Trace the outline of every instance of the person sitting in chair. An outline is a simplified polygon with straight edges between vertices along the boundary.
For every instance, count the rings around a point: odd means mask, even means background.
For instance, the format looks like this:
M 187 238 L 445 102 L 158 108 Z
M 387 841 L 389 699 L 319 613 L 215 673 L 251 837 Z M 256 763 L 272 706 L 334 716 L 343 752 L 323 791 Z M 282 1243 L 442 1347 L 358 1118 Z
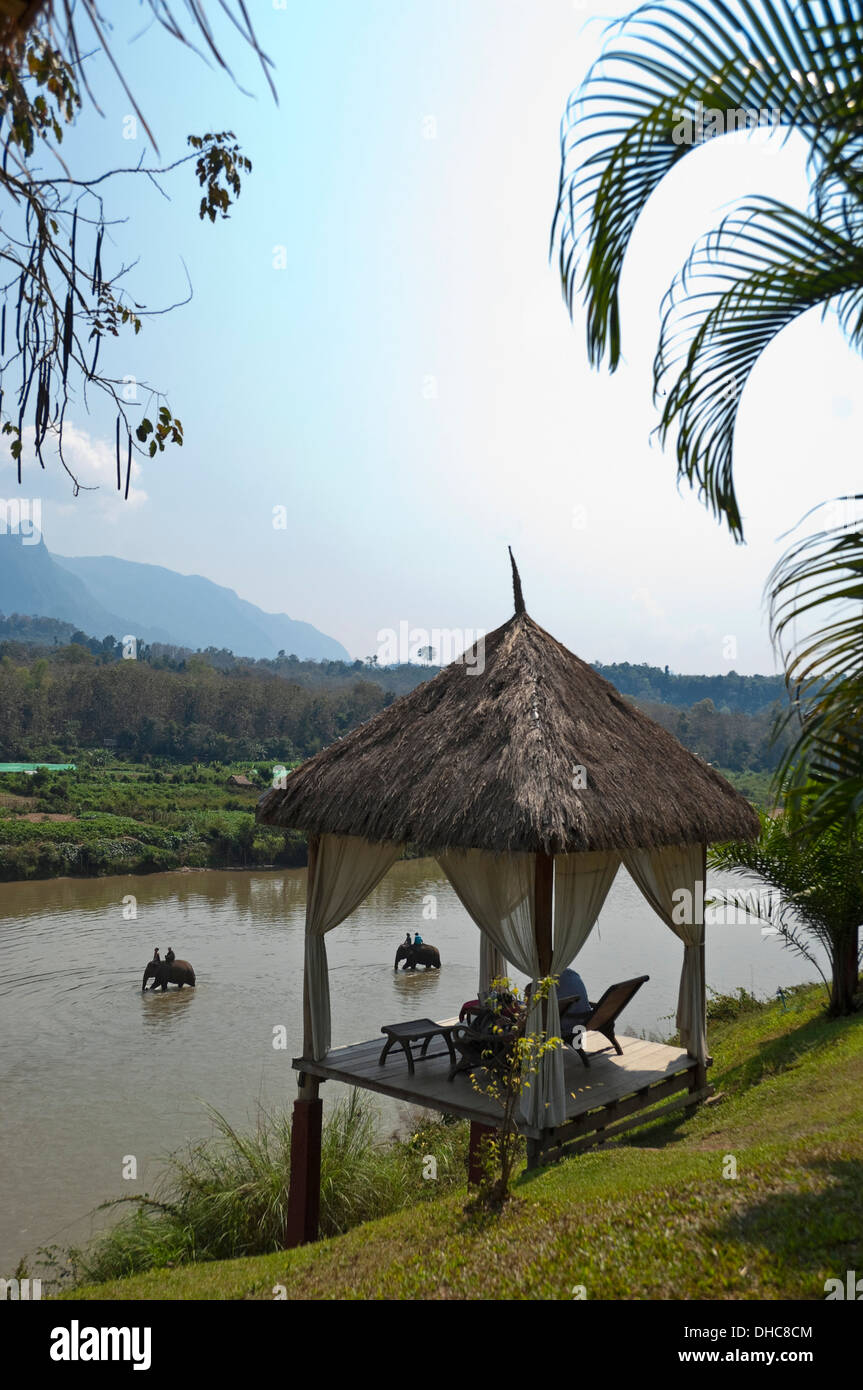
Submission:
M 170 966 L 175 959 L 175 953 L 173 952 L 173 948 L 169 947 L 166 953 L 165 959 L 165 963 Z
M 579 974 L 570 967 L 561 972 L 557 989 L 559 1000 L 569 1000 L 567 1007 L 560 1013 L 561 1033 L 565 1041 L 570 1041 L 575 1027 L 590 1015 L 591 1009 L 586 988 Z
M 520 1012 L 516 995 L 503 983 L 497 988 L 492 988 L 485 1002 L 486 1008 L 500 1019 L 501 1023 L 507 1027 L 512 1026 L 518 1021 Z

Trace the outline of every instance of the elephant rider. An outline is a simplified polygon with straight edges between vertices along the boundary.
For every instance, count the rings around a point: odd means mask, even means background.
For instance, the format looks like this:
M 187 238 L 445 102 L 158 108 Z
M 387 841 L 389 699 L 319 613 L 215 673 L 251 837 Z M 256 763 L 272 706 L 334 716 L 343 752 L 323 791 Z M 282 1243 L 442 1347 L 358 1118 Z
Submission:
M 402 944 L 407 948 L 411 947 L 412 943 L 411 935 L 409 931 L 406 934 L 405 940 Z
M 165 962 L 169 967 L 175 959 L 175 954 L 173 948 L 169 947 L 166 953 Z
M 421 946 L 423 943 L 423 939 L 419 932 L 415 932 L 414 943 L 413 943 L 415 947 Z
M 153 962 L 157 963 L 161 963 L 159 948 L 158 947 L 154 949 L 154 953 L 152 958 Z

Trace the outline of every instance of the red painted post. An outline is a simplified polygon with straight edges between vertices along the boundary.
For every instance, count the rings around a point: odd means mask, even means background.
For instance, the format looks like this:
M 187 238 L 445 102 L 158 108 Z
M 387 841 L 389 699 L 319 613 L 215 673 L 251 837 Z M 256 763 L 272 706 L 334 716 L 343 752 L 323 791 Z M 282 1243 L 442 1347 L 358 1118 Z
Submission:
M 476 1121 L 471 1121 L 470 1130 L 468 1168 L 468 1185 L 479 1185 L 485 1177 L 484 1158 L 482 1151 L 484 1140 L 489 1136 L 493 1136 L 496 1132 L 496 1128 Z
M 286 1247 L 290 1248 L 315 1241 L 318 1236 L 320 1201 L 322 1102 L 319 1098 L 295 1100 L 293 1108 L 291 1144 L 291 1167 L 286 1234 Z

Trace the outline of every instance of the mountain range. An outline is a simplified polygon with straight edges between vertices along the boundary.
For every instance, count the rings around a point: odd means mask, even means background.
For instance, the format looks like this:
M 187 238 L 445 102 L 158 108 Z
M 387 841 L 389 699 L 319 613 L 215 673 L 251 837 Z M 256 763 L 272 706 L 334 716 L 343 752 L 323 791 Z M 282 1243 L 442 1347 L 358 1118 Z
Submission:
M 344 646 L 311 625 L 281 613 L 267 613 L 234 592 L 199 575 L 184 575 L 164 567 L 106 556 L 68 557 L 50 554 L 41 535 L 37 544 L 22 535 L 0 532 L 0 613 L 47 616 L 73 623 L 89 636 L 135 636 L 148 643 L 158 642 L 195 649 L 226 648 L 241 657 L 274 658 L 280 650 L 304 659 L 351 660 Z

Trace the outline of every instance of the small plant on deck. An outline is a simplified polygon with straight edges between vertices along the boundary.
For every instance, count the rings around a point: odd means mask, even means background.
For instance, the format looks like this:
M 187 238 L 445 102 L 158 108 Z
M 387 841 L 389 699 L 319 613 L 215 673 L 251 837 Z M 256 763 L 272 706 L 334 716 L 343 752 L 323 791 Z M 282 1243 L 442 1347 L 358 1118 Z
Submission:
M 487 1064 L 480 1072 L 471 1074 L 471 1083 L 477 1091 L 495 1101 L 502 1110 L 502 1122 L 496 1133 L 483 1141 L 484 1159 L 484 1174 L 477 1196 L 478 1204 L 486 1208 L 499 1208 L 508 1199 L 510 1183 L 521 1152 L 522 1139 L 518 1129 L 518 1110 L 521 1097 L 539 1071 L 542 1058 L 563 1045 L 561 1037 L 548 1037 L 544 1031 L 527 1034 L 528 1000 L 510 979 L 502 977 L 493 982 L 483 1011 L 477 1020 L 477 1029 L 488 1033 L 488 1044 L 481 1053 Z M 544 1006 L 555 977 L 547 977 L 533 986 L 535 1000 Z

